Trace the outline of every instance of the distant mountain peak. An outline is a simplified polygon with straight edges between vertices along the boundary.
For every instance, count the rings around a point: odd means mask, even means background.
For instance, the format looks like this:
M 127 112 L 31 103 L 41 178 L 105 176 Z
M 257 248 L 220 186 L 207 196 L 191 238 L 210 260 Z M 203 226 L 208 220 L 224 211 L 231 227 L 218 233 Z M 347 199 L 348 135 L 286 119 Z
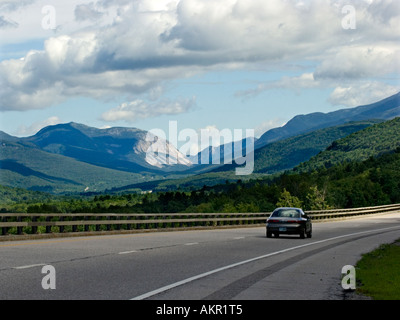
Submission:
M 157 153 L 148 154 L 153 142 L 148 139 L 149 132 L 137 128 L 121 127 L 116 127 L 101 129 L 74 122 L 69 122 L 48 126 L 42 129 L 33 136 L 25 138 L 21 138 L 22 141 L 32 143 L 44 151 L 70 157 L 80 161 L 85 162 L 99 166 L 132 172 L 153 172 L 155 169 L 157 172 L 166 170 L 170 171 L 174 169 L 181 170 L 193 164 L 173 146 L 168 141 L 160 139 L 158 145 Z
M 272 129 L 264 133 L 258 140 L 255 145 L 256 148 L 260 148 L 272 142 L 291 137 L 300 134 L 315 130 L 321 129 L 343 124 L 352 121 L 359 121 L 375 119 L 384 120 L 390 120 L 396 117 L 400 116 L 400 92 L 385 99 L 371 104 L 350 108 L 342 109 L 327 113 L 318 112 L 295 116 L 282 127 Z

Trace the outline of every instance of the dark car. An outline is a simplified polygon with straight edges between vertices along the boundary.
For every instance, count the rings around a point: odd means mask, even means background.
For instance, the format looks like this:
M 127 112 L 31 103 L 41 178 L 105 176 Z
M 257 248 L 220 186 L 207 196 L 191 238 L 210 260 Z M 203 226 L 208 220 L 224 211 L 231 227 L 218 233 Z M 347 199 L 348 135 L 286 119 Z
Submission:
M 280 234 L 296 234 L 303 238 L 307 237 L 310 238 L 312 237 L 312 226 L 311 219 L 304 213 L 302 209 L 298 208 L 276 208 L 267 220 L 266 229 L 266 235 L 268 239 L 273 235 L 278 238 Z

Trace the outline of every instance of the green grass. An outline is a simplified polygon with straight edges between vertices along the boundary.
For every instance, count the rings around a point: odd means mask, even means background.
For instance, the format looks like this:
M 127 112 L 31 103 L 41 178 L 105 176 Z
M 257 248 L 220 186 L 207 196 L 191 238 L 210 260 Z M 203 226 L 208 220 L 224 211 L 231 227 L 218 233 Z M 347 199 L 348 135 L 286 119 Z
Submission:
M 386 244 L 371 252 L 364 255 L 360 261 L 356 264 L 356 275 L 357 281 L 362 285 L 358 285 L 357 292 L 371 297 L 375 300 L 400 300 L 400 238 L 398 241 L 392 244 Z

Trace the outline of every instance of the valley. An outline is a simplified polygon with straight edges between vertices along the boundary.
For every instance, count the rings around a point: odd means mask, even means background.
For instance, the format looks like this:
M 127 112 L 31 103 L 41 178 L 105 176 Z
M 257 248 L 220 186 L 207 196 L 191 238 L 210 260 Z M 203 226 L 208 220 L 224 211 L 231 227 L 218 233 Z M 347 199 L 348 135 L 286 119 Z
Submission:
M 319 113 L 296 116 L 284 126 L 270 130 L 254 141 L 254 151 L 249 148 L 245 152 L 254 152 L 254 169 L 250 175 L 236 175 L 234 170 L 241 166 L 234 163 L 224 164 L 224 149 L 233 153 L 232 146 L 227 144 L 220 147 L 202 151 L 197 155 L 197 159 L 204 159 L 204 152 L 212 159 L 217 159 L 216 164 L 211 161 L 197 163 L 185 156 L 167 141 L 161 139 L 163 148 L 157 150 L 159 157 L 148 158 L 148 151 L 155 137 L 141 129 L 116 127 L 107 129 L 99 129 L 76 123 L 69 123 L 45 127 L 33 136 L 20 138 L 0 132 L 0 184 L 4 186 L 23 188 L 34 191 L 43 191 L 53 194 L 76 194 L 130 191 L 134 192 L 165 191 L 181 188 L 192 190 L 225 182 L 246 181 L 284 172 L 297 166 L 322 152 L 337 140 L 376 124 L 400 116 L 400 93 L 369 105 L 335 111 L 327 114 Z M 386 145 L 381 152 L 393 150 L 393 146 Z M 172 156 L 182 160 L 172 160 Z M 336 158 L 335 163 L 341 162 Z

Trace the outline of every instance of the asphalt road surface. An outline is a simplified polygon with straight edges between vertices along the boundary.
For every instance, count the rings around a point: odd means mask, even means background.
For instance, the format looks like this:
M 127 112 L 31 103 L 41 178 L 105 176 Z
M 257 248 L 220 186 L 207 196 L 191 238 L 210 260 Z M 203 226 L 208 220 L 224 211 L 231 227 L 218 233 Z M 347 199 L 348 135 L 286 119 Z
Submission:
M 168 300 L 272 300 L 276 299 L 305 300 L 343 300 L 344 291 L 341 285 L 342 267 L 346 265 L 355 265 L 363 253 L 369 252 L 383 243 L 389 243 L 400 238 L 400 212 L 340 221 L 313 223 L 313 238 L 301 239 L 297 236 L 282 236 L 278 238 L 265 238 L 265 227 L 194 231 L 185 231 L 119 235 L 0 242 L 0 300 L 80 299 L 129 300 L 153 299 Z M 53 269 L 42 269 L 51 265 Z M 51 283 L 55 288 L 49 288 Z

